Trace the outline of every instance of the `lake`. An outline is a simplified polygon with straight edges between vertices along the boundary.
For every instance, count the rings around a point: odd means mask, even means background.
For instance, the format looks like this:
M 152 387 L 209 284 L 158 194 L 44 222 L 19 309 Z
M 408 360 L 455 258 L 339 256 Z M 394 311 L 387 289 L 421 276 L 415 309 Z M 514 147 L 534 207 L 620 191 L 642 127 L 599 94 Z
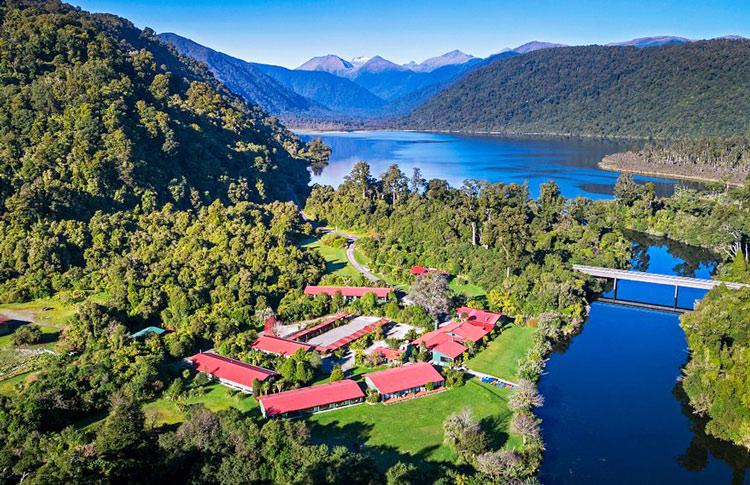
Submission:
M 702 424 L 689 411 L 683 400 L 678 382 L 682 367 L 688 360 L 688 348 L 677 314 L 606 303 L 594 303 L 581 333 L 573 338 L 568 347 L 552 355 L 539 385 L 546 402 L 540 410 L 546 452 L 540 475 L 543 484 L 612 484 L 627 483 L 650 484 L 679 483 L 714 484 L 750 484 L 750 453 L 705 435 Z M 638 270 L 707 278 L 717 264 L 710 255 L 700 250 L 664 240 L 652 240 L 635 235 L 633 268 Z M 672 305 L 674 289 L 658 285 L 620 281 L 617 298 L 660 304 Z M 679 306 L 689 307 L 704 294 L 700 289 L 682 293 Z
M 465 179 L 473 178 L 492 182 L 517 183 L 528 183 L 532 196 L 537 197 L 540 184 L 552 180 L 556 181 L 566 197 L 586 196 L 593 198 L 610 198 L 618 173 L 598 169 L 597 164 L 604 155 L 630 148 L 634 143 L 600 140 L 544 138 L 513 138 L 497 136 L 466 135 L 392 131 L 334 132 L 297 131 L 303 139 L 319 137 L 333 149 L 329 164 L 320 176 L 313 176 L 312 182 L 338 186 L 357 162 L 364 160 L 371 164 L 373 176 L 380 176 L 393 163 L 397 163 L 407 176 L 411 176 L 413 168 L 419 167 L 424 177 L 445 179 L 453 186 L 459 187 Z M 696 188 L 697 184 L 657 178 L 637 176 L 639 182 L 653 181 L 660 195 L 669 195 L 678 183 Z

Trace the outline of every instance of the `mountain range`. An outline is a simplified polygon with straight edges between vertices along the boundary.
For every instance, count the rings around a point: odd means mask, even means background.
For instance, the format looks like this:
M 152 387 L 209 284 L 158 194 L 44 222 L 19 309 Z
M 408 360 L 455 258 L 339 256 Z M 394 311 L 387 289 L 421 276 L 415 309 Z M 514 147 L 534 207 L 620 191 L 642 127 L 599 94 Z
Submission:
M 750 133 L 750 40 L 719 39 L 693 42 L 662 39 L 662 45 L 646 48 L 633 48 L 651 41 L 639 39 L 627 45 L 564 47 L 540 50 L 481 67 L 429 99 L 401 121 L 401 126 L 409 129 L 484 132 L 565 134 L 670 138 L 701 136 L 735 136 Z
M 406 120 L 424 128 L 428 122 L 425 116 L 445 90 L 465 81 L 476 72 L 499 66 L 506 60 L 546 51 L 545 57 L 553 58 L 572 47 L 557 43 L 532 41 L 511 49 L 506 49 L 485 58 L 478 58 L 457 50 L 421 61 L 397 64 L 378 55 L 371 57 L 358 57 L 350 60 L 331 54 L 312 58 L 295 69 L 245 61 L 214 50 L 173 33 L 159 34 L 160 39 L 171 44 L 181 53 L 205 63 L 215 76 L 238 94 L 294 126 L 332 126 L 345 127 L 393 125 L 398 120 Z M 575 52 L 585 53 L 592 49 L 636 48 L 640 49 L 689 45 L 701 42 L 677 36 L 651 36 L 608 44 L 604 46 L 579 46 Z M 726 36 L 723 40 L 741 40 L 740 36 Z M 523 61 L 515 61 L 511 66 L 524 65 Z M 497 86 L 498 91 L 505 91 L 508 86 Z M 454 114 L 465 111 L 459 105 Z M 424 105 L 425 110 L 411 112 Z

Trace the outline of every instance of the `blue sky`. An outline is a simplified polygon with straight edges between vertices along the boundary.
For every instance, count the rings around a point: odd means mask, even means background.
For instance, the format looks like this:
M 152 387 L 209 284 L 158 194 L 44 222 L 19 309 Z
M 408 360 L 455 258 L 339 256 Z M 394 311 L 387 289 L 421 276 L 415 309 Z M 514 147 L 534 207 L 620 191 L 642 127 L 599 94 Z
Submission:
M 346 58 L 379 54 L 395 62 L 419 61 L 455 49 L 482 57 L 535 39 L 574 45 L 610 42 L 645 36 L 670 34 L 693 38 L 707 38 L 730 34 L 750 36 L 750 0 L 647 0 L 584 0 L 580 1 L 550 0 L 483 1 L 475 0 L 417 0 L 403 1 L 381 0 L 334 0 L 306 1 L 274 0 L 71 0 L 74 4 L 91 11 L 114 13 L 130 19 L 139 27 L 149 26 L 158 32 L 175 32 L 215 49 L 246 60 L 295 67 L 314 56 L 334 53 Z

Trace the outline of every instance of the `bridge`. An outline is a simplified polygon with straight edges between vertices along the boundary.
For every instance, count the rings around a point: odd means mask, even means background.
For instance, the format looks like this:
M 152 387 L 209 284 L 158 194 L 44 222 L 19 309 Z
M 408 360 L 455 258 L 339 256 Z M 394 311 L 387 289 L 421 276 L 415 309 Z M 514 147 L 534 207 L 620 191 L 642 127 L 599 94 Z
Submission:
M 666 285 L 674 287 L 674 303 L 673 308 L 678 309 L 677 305 L 679 293 L 679 288 L 689 288 L 709 290 L 718 286 L 724 285 L 731 289 L 737 289 L 750 286 L 748 284 L 679 276 L 615 269 L 574 264 L 573 269 L 580 272 L 599 278 L 613 279 L 614 283 L 612 302 L 617 300 L 617 296 L 618 280 L 624 280 Z

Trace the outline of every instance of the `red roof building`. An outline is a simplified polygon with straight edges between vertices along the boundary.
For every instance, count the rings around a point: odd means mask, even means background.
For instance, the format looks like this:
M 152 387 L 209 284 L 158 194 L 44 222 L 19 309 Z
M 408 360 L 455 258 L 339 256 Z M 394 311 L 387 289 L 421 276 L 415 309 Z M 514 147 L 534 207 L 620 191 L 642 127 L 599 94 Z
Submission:
M 460 319 L 464 320 L 470 323 L 494 327 L 502 316 L 501 314 L 467 307 L 459 307 L 456 311 Z
M 315 286 L 307 285 L 304 291 L 304 294 L 313 296 L 321 294 L 327 294 L 332 297 L 339 293 L 345 298 L 358 298 L 363 296 L 367 293 L 374 293 L 378 299 L 385 299 L 393 290 L 389 288 L 361 287 L 329 286 Z
M 252 392 L 253 383 L 256 379 L 261 382 L 267 379 L 272 378 L 279 374 L 271 370 L 251 365 L 238 360 L 232 359 L 208 352 L 197 354 L 187 359 L 189 361 L 194 364 L 197 371 L 215 377 L 223 384 L 247 392 Z
M 399 397 L 420 392 L 425 391 L 430 382 L 434 388 L 440 387 L 444 385 L 444 378 L 431 364 L 424 362 L 420 362 L 403 366 L 370 373 L 365 375 L 365 381 L 369 387 L 376 390 L 385 399 L 389 399 L 395 397 Z
M 5 317 L 1 316 L 0 317 L 0 335 L 4 335 L 8 333 L 10 333 L 10 322 L 11 320 Z
M 276 331 L 276 327 L 280 324 L 277 319 L 276 316 L 272 315 L 266 319 L 264 323 L 264 328 L 263 333 L 267 335 L 275 335 Z
M 377 328 L 387 324 L 390 320 L 383 318 L 371 324 L 367 325 L 360 329 L 327 345 L 320 346 L 316 346 L 317 351 L 325 354 L 333 352 L 341 348 L 346 346 L 372 332 Z
M 452 362 L 467 350 L 466 342 L 476 343 L 482 340 L 493 330 L 501 315 L 496 313 L 464 307 L 456 309 L 459 316 L 459 321 L 453 321 L 421 336 L 413 342 L 417 345 L 423 345 L 433 353 L 432 362 L 440 365 Z
M 438 353 L 448 357 L 453 361 L 469 349 L 462 344 L 453 340 L 445 340 L 432 347 L 433 354 Z
M 348 379 L 332 383 L 302 388 L 264 396 L 258 398 L 262 413 L 266 417 L 286 416 L 304 413 L 310 414 L 364 402 L 365 395 L 357 383 Z
M 491 332 L 491 328 L 484 328 L 486 327 L 464 322 L 449 322 L 436 330 L 426 333 L 414 341 L 418 345 L 423 344 L 429 349 L 438 344 L 446 340 L 454 340 L 460 342 L 470 341 L 475 343 L 478 342 Z
M 415 265 L 410 268 L 410 273 L 415 276 L 419 276 L 431 274 L 435 272 L 438 272 L 443 275 L 448 275 L 448 272 L 441 271 L 435 268 L 431 268 Z
M 271 354 L 289 357 L 297 351 L 301 349 L 306 352 L 312 349 L 313 346 L 293 340 L 272 335 L 261 335 L 252 345 L 252 349 Z

